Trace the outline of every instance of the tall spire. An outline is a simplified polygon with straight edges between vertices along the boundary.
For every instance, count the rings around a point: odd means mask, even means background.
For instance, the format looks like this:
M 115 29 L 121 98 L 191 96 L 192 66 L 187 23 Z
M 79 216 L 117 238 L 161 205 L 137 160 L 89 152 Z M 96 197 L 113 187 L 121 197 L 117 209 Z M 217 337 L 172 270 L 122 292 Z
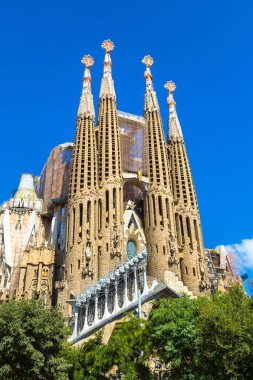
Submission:
M 99 228 L 98 232 L 99 240 L 99 253 L 98 257 L 99 269 L 99 275 L 103 276 L 114 268 L 124 255 L 123 246 L 123 184 L 121 158 L 120 135 L 116 105 L 116 98 L 113 80 L 111 74 L 112 62 L 111 64 L 110 52 L 114 49 L 114 44 L 109 39 L 103 42 L 102 47 L 105 51 L 104 70 L 101 86 L 99 102 L 98 127 L 98 182 L 100 197 L 98 205 L 98 212 Z
M 174 271 L 178 274 L 176 251 L 175 229 L 174 222 L 172 218 L 173 207 L 173 200 L 170 185 L 169 166 L 167 152 L 167 146 L 164 135 L 163 126 L 156 94 L 154 90 L 150 68 L 153 63 L 153 59 L 149 55 L 144 57 L 142 61 L 146 66 L 144 76 L 146 80 L 146 85 L 144 109 L 145 127 L 145 157 L 147 164 L 147 171 L 149 179 L 149 185 L 146 192 L 144 201 L 145 217 L 145 233 L 149 250 L 148 269 L 149 276 L 154 276 L 160 280 L 164 280 L 164 273 L 172 266 Z
M 175 108 L 176 103 L 173 96 L 173 93 L 176 87 L 172 81 L 168 81 L 164 87 L 170 92 L 167 101 L 169 108 L 169 142 L 168 147 L 171 170 L 171 181 L 173 189 L 175 214 L 175 219 L 177 234 L 178 247 L 180 255 L 180 265 L 181 277 L 184 284 L 196 295 L 205 290 L 207 285 L 207 271 L 205 263 L 205 257 L 199 211 L 197 201 L 195 189 L 185 145 L 181 128 Z
M 168 138 L 169 140 L 173 138 L 179 138 L 183 139 L 183 136 L 181 127 L 177 114 L 175 104 L 176 106 L 176 103 L 174 99 L 173 92 L 175 91 L 176 87 L 175 83 L 171 81 L 168 81 L 164 86 L 169 92 L 169 94 L 167 98 L 167 102 L 169 107 L 169 125 Z
M 145 66 L 146 64 L 146 69 L 144 73 L 144 76 L 146 80 L 146 87 L 145 98 L 144 111 L 151 111 L 158 110 L 159 108 L 156 93 L 154 90 L 152 80 L 152 76 L 150 68 L 153 64 L 154 62 L 153 58 L 149 55 L 148 55 L 143 58 L 142 62 Z
M 87 116 L 95 117 L 93 98 L 91 91 L 91 79 L 90 68 L 94 63 L 94 59 L 89 55 L 85 55 L 81 61 L 85 66 L 85 69 L 83 79 L 83 87 L 78 110 L 78 117 L 82 117 Z
M 114 49 L 114 45 L 113 42 L 108 39 L 103 42 L 101 46 L 105 51 L 104 66 L 104 70 L 103 75 L 100 92 L 100 99 L 101 97 L 105 97 L 107 96 L 116 98 L 114 86 L 114 82 L 112 78 L 112 63 L 110 55 L 110 52 Z
M 96 222 L 97 218 L 96 212 L 98 199 L 97 188 L 97 150 L 94 121 L 95 123 L 93 99 L 91 92 L 91 82 L 90 67 L 94 64 L 94 60 L 90 55 L 86 55 L 81 62 L 85 65 L 85 69 L 83 79 L 83 88 L 76 123 L 76 133 L 75 137 L 70 182 L 70 186 L 67 215 L 66 250 L 67 251 L 65 266 L 67 286 L 65 290 L 67 299 L 73 294 L 78 294 L 85 286 L 89 286 L 93 281 L 97 279 L 97 270 L 98 266 L 96 253 L 97 251 L 97 244 L 96 240 L 97 232 Z

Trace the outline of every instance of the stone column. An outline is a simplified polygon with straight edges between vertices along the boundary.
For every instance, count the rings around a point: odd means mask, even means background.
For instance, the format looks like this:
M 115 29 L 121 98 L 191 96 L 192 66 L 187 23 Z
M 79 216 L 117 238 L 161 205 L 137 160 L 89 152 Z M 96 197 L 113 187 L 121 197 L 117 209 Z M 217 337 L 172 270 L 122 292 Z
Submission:
M 147 283 L 146 268 L 147 267 L 146 262 L 143 267 L 143 291 L 142 295 L 144 295 L 148 294 L 149 289 Z
M 114 307 L 113 314 L 117 313 L 119 309 L 118 300 L 118 276 L 116 276 L 115 279 L 115 292 Z
M 108 286 L 106 283 L 105 288 L 105 307 L 104 314 L 102 319 L 105 319 L 109 317 L 108 306 L 108 294 L 109 288 L 108 290 Z
M 73 308 L 74 314 L 74 327 L 72 337 L 75 338 L 77 337 L 77 333 L 78 317 L 78 309 L 75 305 Z
M 138 297 L 138 288 L 137 273 L 137 268 L 135 264 L 134 269 L 134 301 L 136 301 Z
M 88 308 L 89 304 L 87 301 L 85 308 L 85 313 L 84 324 L 82 332 L 83 333 L 87 331 L 89 327 L 88 324 Z
M 98 294 L 96 291 L 95 296 L 95 303 L 94 314 L 94 318 L 93 325 L 96 325 L 98 322 Z
M 123 307 L 127 307 L 129 303 L 128 298 L 128 269 L 125 269 L 124 278 L 125 291 L 124 292 L 124 303 Z

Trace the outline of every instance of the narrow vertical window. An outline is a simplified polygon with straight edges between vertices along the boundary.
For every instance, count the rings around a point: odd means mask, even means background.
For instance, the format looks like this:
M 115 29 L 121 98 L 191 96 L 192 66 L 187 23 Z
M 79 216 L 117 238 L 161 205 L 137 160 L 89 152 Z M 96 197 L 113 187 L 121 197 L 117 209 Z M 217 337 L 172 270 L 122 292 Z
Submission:
M 163 211 L 162 202 L 162 198 L 159 194 L 158 198 L 159 212 L 159 214 L 161 218 L 160 224 L 163 225 L 164 225 L 163 216 Z
M 155 201 L 155 197 L 156 196 L 152 195 L 153 209 L 153 213 L 154 223 L 156 227 L 156 212 Z
M 189 217 L 186 217 L 187 234 L 190 239 L 191 237 L 191 233 L 190 222 Z
M 179 216 L 176 212 L 175 216 L 176 224 L 177 237 L 178 239 L 178 243 L 181 247 L 182 243 L 181 229 L 180 226 Z
M 106 190 L 106 222 L 109 223 L 109 192 L 110 191 Z
M 98 204 L 98 218 L 99 220 L 98 227 L 100 231 L 102 227 L 102 203 L 101 199 L 99 199 Z
M 113 211 L 114 221 L 116 221 L 117 210 L 116 201 L 116 190 L 117 189 L 113 188 Z
M 166 211 L 168 222 L 170 218 L 169 217 L 169 201 L 167 197 L 166 200 Z
M 182 215 L 179 216 L 180 227 L 182 242 L 183 245 L 185 243 L 184 234 L 183 222 Z
M 197 244 L 198 249 L 199 251 L 200 246 L 199 237 L 197 224 L 197 220 L 195 218 L 194 220 L 194 224 L 195 236 Z
M 146 199 L 147 210 L 146 213 L 147 211 L 148 226 L 149 228 L 150 226 L 150 206 L 149 201 L 149 197 L 147 194 Z
M 68 253 L 69 247 L 69 238 L 70 240 L 69 231 L 70 215 L 68 212 L 67 219 L 66 234 L 66 240 L 67 238 L 66 244 L 67 242 L 66 246 L 66 250 Z
M 73 208 L 73 223 L 72 238 L 72 245 L 74 245 L 75 235 L 75 208 Z
M 96 240 L 97 232 L 97 219 L 95 216 L 94 221 L 94 236 Z M 94 204 L 94 210 L 93 215 L 97 215 L 97 202 L 95 199 Z
M 79 204 L 79 238 L 82 238 L 82 234 L 83 218 L 83 204 Z
M 87 223 L 90 223 L 91 211 L 91 203 L 90 199 L 87 203 Z

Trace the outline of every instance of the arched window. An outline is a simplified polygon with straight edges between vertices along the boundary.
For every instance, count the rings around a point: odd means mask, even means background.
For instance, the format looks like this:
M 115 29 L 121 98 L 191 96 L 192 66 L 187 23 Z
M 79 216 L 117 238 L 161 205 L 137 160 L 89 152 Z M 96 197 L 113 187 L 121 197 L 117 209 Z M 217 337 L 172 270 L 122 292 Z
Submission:
M 127 244 L 127 255 L 129 259 L 131 259 L 136 255 L 137 249 L 135 242 L 131 240 L 129 240 Z

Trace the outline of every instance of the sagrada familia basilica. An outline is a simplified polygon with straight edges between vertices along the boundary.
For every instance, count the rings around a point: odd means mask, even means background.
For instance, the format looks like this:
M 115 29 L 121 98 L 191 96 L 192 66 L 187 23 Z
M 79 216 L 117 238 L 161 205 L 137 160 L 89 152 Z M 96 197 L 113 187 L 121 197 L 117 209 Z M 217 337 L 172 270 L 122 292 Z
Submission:
M 89 54 L 81 60 L 85 66 L 82 91 L 76 121 L 76 131 L 74 143 L 67 143 L 54 147 L 39 177 L 27 173 L 22 174 L 18 190 L 14 196 L 0 207 L 0 299 L 17 298 L 40 298 L 46 305 L 61 305 L 73 328 L 71 342 L 75 342 L 91 334 L 94 330 L 107 325 L 121 317 L 123 312 L 138 309 L 141 313 L 141 306 L 162 296 L 179 298 L 183 292 L 192 297 L 217 289 L 226 289 L 236 277 L 233 266 L 233 260 L 222 250 L 204 250 L 200 217 L 194 184 L 174 98 L 175 85 L 171 80 L 163 86 L 168 90 L 168 141 L 166 141 L 158 100 L 154 88 L 151 70 L 153 63 L 151 56 L 145 56 L 142 61 L 145 66 L 145 91 L 143 116 L 138 116 L 117 110 L 116 96 L 112 74 L 111 53 L 115 46 L 109 39 L 101 45 L 105 51 L 97 120 L 95 119 L 90 70 L 95 61 Z

